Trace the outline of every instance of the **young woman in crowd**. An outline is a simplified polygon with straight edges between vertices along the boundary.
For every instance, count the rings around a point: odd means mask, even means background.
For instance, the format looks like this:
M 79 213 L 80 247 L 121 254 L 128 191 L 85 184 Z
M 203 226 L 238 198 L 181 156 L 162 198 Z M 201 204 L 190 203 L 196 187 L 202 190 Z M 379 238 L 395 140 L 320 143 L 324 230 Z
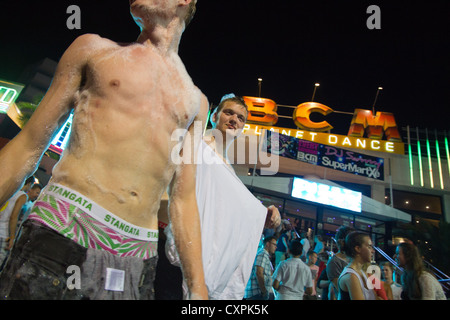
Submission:
M 447 300 L 442 287 L 434 276 L 425 270 L 423 262 L 418 249 L 414 244 L 404 242 L 398 245 L 395 256 L 398 264 L 404 269 L 401 279 L 403 288 L 402 295 L 402 300 Z

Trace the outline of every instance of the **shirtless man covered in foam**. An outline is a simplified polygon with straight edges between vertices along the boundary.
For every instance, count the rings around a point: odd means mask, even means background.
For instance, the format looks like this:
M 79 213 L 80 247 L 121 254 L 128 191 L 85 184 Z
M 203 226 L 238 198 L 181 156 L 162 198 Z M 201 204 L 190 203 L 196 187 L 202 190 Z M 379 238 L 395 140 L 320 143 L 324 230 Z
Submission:
M 131 14 L 142 31 L 135 44 L 121 45 L 96 35 L 87 34 L 76 39 L 61 58 L 51 86 L 30 121 L 17 137 L 0 151 L 0 203 L 4 202 L 20 188 L 24 181 L 36 168 L 54 135 L 74 109 L 73 127 L 69 145 L 54 170 L 51 181 L 39 198 L 0 278 L 0 293 L 2 298 L 15 299 L 153 299 L 153 281 L 157 255 L 158 222 L 157 215 L 161 196 L 169 185 L 170 193 L 169 209 L 177 246 L 181 256 L 183 271 L 188 280 L 191 298 L 207 298 L 202 265 L 199 221 L 195 193 L 195 166 L 191 164 L 175 165 L 170 156 L 179 143 L 170 139 L 175 129 L 186 129 L 186 134 L 192 131 L 194 119 L 204 120 L 208 107 L 207 99 L 193 83 L 178 55 L 178 46 L 183 32 L 195 11 L 195 0 L 130 0 Z M 67 271 L 70 266 L 80 267 L 81 284 L 74 283 L 67 291 Z

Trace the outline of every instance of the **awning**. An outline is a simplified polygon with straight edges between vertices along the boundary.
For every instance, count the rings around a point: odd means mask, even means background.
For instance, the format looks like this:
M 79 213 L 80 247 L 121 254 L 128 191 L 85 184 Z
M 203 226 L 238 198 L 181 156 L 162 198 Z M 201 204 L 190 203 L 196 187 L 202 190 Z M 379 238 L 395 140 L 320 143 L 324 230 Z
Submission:
M 411 222 L 412 219 L 410 214 L 406 213 L 366 196 L 362 195 L 362 211 L 360 215 L 366 217 L 384 221 L 394 221 Z M 284 194 L 290 197 L 290 187 L 292 184 L 292 178 L 273 177 L 251 176 L 240 176 L 241 181 L 248 187 L 254 187 Z M 336 183 L 328 180 L 308 178 L 307 180 L 338 187 L 346 188 Z M 360 214 L 359 213 L 352 213 L 359 215 Z

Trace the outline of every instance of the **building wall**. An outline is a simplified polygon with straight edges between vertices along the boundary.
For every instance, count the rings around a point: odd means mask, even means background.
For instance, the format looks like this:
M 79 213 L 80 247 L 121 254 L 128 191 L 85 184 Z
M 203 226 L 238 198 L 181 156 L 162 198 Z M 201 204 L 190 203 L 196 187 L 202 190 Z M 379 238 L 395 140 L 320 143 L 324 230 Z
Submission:
M 422 171 L 419 167 L 419 161 L 417 156 L 413 156 L 413 176 L 411 181 L 410 166 L 410 161 L 408 155 L 389 154 L 384 152 L 366 151 L 358 149 L 353 151 L 385 159 L 385 175 L 383 181 L 313 165 L 292 159 L 271 155 L 267 155 L 265 158 L 260 156 L 256 165 L 257 170 L 268 166 L 264 166 L 262 162 L 272 157 L 273 162 L 277 162 L 277 170 L 271 174 L 284 174 L 296 176 L 313 176 L 317 178 L 339 182 L 344 182 L 371 186 L 371 198 L 382 203 L 386 203 L 386 192 L 389 196 L 391 190 L 399 190 L 421 194 L 438 196 L 442 198 L 442 216 L 448 222 L 450 222 L 450 174 L 447 160 L 441 157 L 440 162 L 435 158 L 431 159 L 431 172 L 430 169 L 428 157 L 422 157 Z M 242 176 L 246 175 L 255 168 L 255 161 L 250 161 L 250 159 L 256 159 L 256 155 L 251 155 L 259 148 L 258 139 L 244 135 L 240 136 L 234 145 L 245 144 L 247 156 L 237 155 L 238 151 L 238 146 L 231 147 L 230 158 L 235 163 L 234 167 L 238 174 Z M 430 172 L 432 173 L 433 184 L 431 183 Z M 268 174 L 267 170 L 263 170 L 262 174 Z M 421 174 L 423 178 L 423 187 L 421 181 Z M 244 158 L 246 163 L 242 163 Z

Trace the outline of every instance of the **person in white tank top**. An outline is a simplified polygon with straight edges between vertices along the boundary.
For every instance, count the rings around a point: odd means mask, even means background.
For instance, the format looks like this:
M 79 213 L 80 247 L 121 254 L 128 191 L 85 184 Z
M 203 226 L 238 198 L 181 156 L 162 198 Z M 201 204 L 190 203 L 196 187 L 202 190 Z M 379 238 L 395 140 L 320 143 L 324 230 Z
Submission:
M 368 234 L 358 231 L 354 231 L 347 235 L 345 242 L 345 253 L 350 259 L 350 263 L 345 267 L 340 276 L 338 282 L 338 290 L 339 288 L 338 300 L 376 300 L 376 296 L 374 291 L 369 284 L 367 280 L 367 277 L 362 269 L 364 263 L 370 262 L 374 252 L 371 239 Z

